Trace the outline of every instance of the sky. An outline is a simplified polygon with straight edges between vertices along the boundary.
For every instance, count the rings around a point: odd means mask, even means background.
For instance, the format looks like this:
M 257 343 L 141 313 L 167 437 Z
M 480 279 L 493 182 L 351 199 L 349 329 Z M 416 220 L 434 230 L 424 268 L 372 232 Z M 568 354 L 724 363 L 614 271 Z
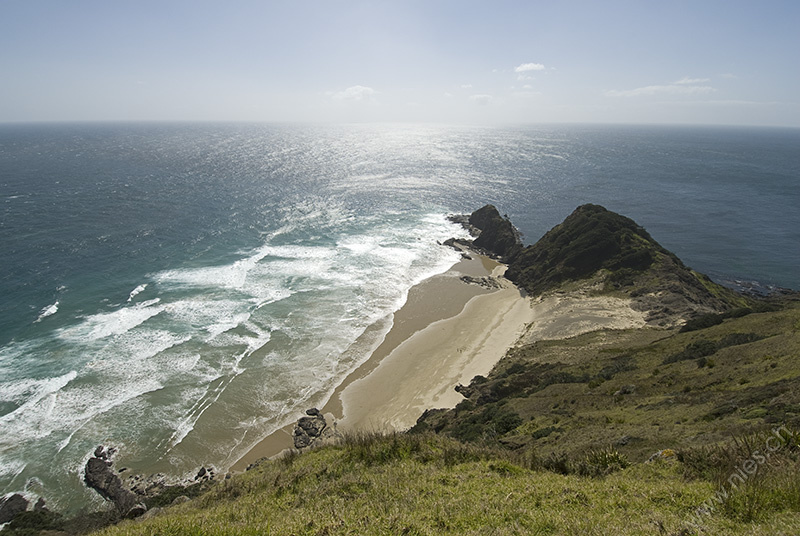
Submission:
M 0 122 L 73 121 L 425 122 L 479 124 L 538 123 L 617 123 L 800 126 L 800 0 L 485 1 L 453 0 L 392 1 L 296 0 L 273 1 L 139 0 L 135 2 L 74 0 L 0 0 Z

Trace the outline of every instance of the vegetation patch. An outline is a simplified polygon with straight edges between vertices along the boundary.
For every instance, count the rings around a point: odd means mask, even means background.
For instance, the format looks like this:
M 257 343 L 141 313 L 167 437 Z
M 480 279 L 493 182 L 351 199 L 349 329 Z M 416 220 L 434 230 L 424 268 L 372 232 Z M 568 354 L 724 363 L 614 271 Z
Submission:
M 506 276 L 532 294 L 539 294 L 569 280 L 583 279 L 591 276 L 600 269 L 609 269 L 612 273 L 612 281 L 618 284 L 629 284 L 638 273 L 650 267 L 658 255 L 673 255 L 662 247 L 641 227 L 632 220 L 597 205 L 588 204 L 579 207 L 559 225 L 548 232 L 534 245 L 520 250 L 510 261 Z
M 699 339 L 690 343 L 680 352 L 671 355 L 665 358 L 662 364 L 667 364 L 682 361 L 707 357 L 715 354 L 718 350 L 729 347 L 742 345 L 761 340 L 766 337 L 755 333 L 729 333 L 717 341 L 712 341 L 705 339 Z M 704 361 L 702 365 L 698 364 L 700 366 L 705 366 L 708 361 Z
M 52 512 L 48 510 L 33 510 L 18 513 L 3 529 L 1 534 L 11 536 L 25 536 L 36 535 L 43 531 L 60 531 L 64 529 L 65 525 L 64 519 L 60 514 Z

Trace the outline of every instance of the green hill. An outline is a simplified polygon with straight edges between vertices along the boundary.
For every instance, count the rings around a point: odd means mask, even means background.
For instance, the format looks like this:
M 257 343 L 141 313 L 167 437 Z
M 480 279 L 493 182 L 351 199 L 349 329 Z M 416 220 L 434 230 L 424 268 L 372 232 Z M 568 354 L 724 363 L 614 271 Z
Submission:
M 648 329 L 626 330 L 600 330 L 564 340 L 541 341 L 511 350 L 486 378 L 477 376 L 470 385 L 458 389 L 467 398 L 451 411 L 427 411 L 414 430 L 433 431 L 465 441 L 491 444 L 515 450 L 535 452 L 537 456 L 576 459 L 595 449 L 611 446 L 632 461 L 641 462 L 660 449 L 684 449 L 718 443 L 734 436 L 781 425 L 800 430 L 800 370 L 796 364 L 800 353 L 800 304 L 792 302 L 779 311 L 746 314 L 703 329 L 691 331 Z
M 579 207 L 560 224 L 548 232 L 535 244 L 523 249 L 510 259 L 507 277 L 532 294 L 538 294 L 569 280 L 582 279 L 590 276 L 600 269 L 606 269 L 613 272 L 624 270 L 634 273 L 646 270 L 659 258 L 667 256 L 678 266 L 683 266 L 676 257 L 658 244 L 644 229 L 628 218 L 609 211 L 598 205 L 587 204 Z
M 561 223 L 549 231 L 533 245 L 522 247 L 512 224 L 500 215 L 495 207 L 488 205 L 473 213 L 468 221 L 481 232 L 473 243 L 481 248 L 504 258 L 509 263 L 505 276 L 533 296 L 559 288 L 566 283 L 584 280 L 600 275 L 605 291 L 634 298 L 638 309 L 649 312 L 650 324 L 664 326 L 677 325 L 700 314 L 717 313 L 749 305 L 751 300 L 711 281 L 708 277 L 685 266 L 677 256 L 664 248 L 643 228 L 630 219 L 610 211 L 599 205 L 586 204 L 579 207 Z

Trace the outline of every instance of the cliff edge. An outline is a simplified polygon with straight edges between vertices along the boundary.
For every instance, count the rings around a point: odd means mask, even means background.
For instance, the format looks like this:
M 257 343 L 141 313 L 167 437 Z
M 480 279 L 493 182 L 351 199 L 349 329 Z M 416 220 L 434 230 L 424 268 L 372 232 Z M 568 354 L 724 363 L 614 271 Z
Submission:
M 706 314 L 720 313 L 750 304 L 747 298 L 712 281 L 706 276 L 688 268 L 676 255 L 663 247 L 641 226 L 631 219 L 594 204 L 581 205 L 561 223 L 555 226 L 533 245 L 523 246 L 512 223 L 501 215 L 493 205 L 487 205 L 469 215 L 469 223 L 480 232 L 472 245 L 506 259 L 508 266 L 505 276 L 534 297 L 558 289 L 571 282 L 593 279 L 600 292 L 620 294 L 631 298 L 635 309 L 646 312 L 648 324 L 664 327 L 680 325 L 692 318 Z

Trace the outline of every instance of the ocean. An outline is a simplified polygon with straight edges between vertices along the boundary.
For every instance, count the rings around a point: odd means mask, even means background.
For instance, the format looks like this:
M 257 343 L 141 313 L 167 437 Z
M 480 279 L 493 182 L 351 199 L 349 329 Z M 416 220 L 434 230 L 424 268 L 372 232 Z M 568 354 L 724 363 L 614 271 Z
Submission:
M 634 219 L 690 266 L 727 284 L 763 289 L 775 286 L 800 288 L 800 129 L 587 125 L 492 127 L 387 125 L 133 124 L 0 124 L 0 492 L 44 496 L 55 510 L 70 510 L 103 502 L 82 485 L 82 465 L 99 443 L 119 447 L 118 465 L 135 472 L 190 476 L 203 464 L 224 470 L 261 438 L 296 419 L 308 407 L 321 406 L 341 380 L 367 358 L 391 326 L 392 317 L 413 285 L 454 265 L 459 256 L 438 242 L 465 232 L 445 218 L 492 202 L 519 227 L 530 244 L 583 203 L 596 203 Z

